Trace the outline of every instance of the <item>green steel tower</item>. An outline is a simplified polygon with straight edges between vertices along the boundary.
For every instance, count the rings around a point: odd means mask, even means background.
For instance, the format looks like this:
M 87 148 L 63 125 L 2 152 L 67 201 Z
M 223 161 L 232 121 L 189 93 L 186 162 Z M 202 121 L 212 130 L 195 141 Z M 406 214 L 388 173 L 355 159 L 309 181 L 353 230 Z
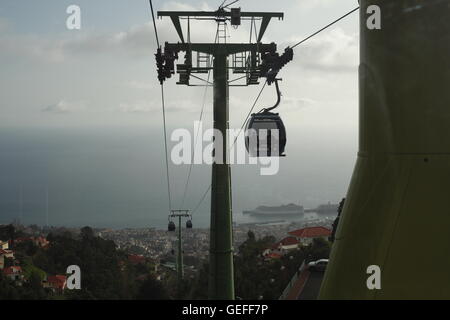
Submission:
M 360 0 L 360 64 L 359 75 L 360 97 L 360 120 L 359 153 L 332 249 L 330 260 L 320 292 L 320 299 L 450 299 L 450 89 L 450 2 L 446 0 Z M 366 283 L 370 275 L 367 268 L 374 265 L 380 268 L 380 288 L 369 288 Z M 372 22 L 374 18 L 380 20 L 379 27 Z
M 182 218 L 186 218 L 191 219 L 191 215 L 189 214 L 189 210 L 172 210 L 169 216 L 169 220 L 178 218 L 178 229 L 177 252 L 177 257 L 176 262 L 177 262 L 176 266 L 177 274 L 178 285 L 180 285 L 184 277 L 183 251 L 182 230 Z M 169 223 L 169 231 L 175 231 L 175 224 Z M 192 224 L 191 220 L 188 220 L 187 228 L 192 228 Z
M 192 82 L 192 78 L 203 80 L 193 74 L 204 74 L 213 71 L 213 81 L 214 95 L 213 110 L 214 128 L 221 132 L 223 138 L 222 151 L 219 153 L 215 143 L 215 153 L 223 155 L 223 159 L 215 159 L 212 168 L 211 197 L 211 215 L 210 236 L 209 299 L 231 300 L 235 298 L 234 287 L 232 219 L 231 175 L 228 157 L 229 143 L 226 131 L 229 125 L 229 86 L 243 86 L 259 84 L 258 79 L 263 76 L 260 69 L 263 54 L 275 54 L 277 46 L 273 43 L 267 44 L 261 43 L 262 38 L 272 18 L 282 19 L 284 13 L 241 12 L 240 8 L 231 8 L 231 10 L 222 7 L 212 12 L 158 11 L 158 17 L 170 17 L 181 42 L 175 43 L 165 43 L 163 51 L 160 47 L 156 55 L 158 69 L 158 76 L 161 83 L 175 73 L 174 61 L 178 58 L 178 53 L 185 52 L 184 63 L 176 65 L 176 72 L 180 77 L 177 84 L 195 86 Z M 196 20 L 211 20 L 217 22 L 216 39 L 215 43 L 190 43 L 190 22 Z M 235 27 L 240 25 L 242 21 L 249 21 L 256 36 L 252 43 L 252 36 L 249 43 L 227 43 L 227 23 Z M 187 35 L 186 42 L 183 32 L 181 21 L 186 22 Z M 240 77 L 230 80 L 230 71 Z M 260 27 L 256 30 L 257 22 Z

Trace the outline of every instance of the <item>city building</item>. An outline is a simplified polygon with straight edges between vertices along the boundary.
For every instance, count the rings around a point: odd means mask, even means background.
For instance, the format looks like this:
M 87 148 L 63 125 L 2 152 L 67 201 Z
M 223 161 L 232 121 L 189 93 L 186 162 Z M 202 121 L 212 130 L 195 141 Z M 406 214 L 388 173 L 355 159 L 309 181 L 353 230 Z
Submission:
M 57 275 L 53 276 L 47 276 L 47 279 L 42 282 L 43 287 L 51 289 L 54 292 L 61 292 L 66 288 L 67 282 L 67 277 L 64 275 Z
M 9 249 L 9 245 L 8 241 L 1 241 L 0 239 L 0 249 L 4 249 L 5 250 Z
M 331 234 L 331 230 L 327 228 L 320 226 L 316 226 L 314 227 L 308 227 L 289 232 L 290 235 L 293 236 L 298 239 L 298 240 L 302 245 L 306 245 L 311 243 L 314 238 L 324 238 L 326 241 Z
M 23 275 L 22 268 L 19 266 L 12 266 L 5 268 L 3 271 L 4 276 L 9 279 L 13 281 L 20 281 L 23 279 Z

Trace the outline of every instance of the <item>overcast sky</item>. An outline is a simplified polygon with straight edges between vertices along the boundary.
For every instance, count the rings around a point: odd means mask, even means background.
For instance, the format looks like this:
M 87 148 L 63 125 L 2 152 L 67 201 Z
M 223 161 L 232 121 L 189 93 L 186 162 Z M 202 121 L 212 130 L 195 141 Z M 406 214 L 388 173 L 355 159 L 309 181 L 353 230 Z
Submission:
M 0 2 L 0 59 L 3 68 L 0 74 L 1 105 L 0 124 L 9 126 L 50 125 L 130 125 L 145 124 L 160 125 L 159 91 L 154 64 L 155 39 L 150 20 L 148 0 L 47 1 L 32 1 L 17 0 Z M 357 14 L 354 15 L 296 49 L 294 61 L 282 72 L 285 116 L 310 125 L 355 126 L 357 117 L 356 106 L 357 98 L 356 74 L 358 59 Z M 357 6 L 357 0 L 285 0 L 274 2 L 243 0 L 239 4 L 243 10 L 285 11 L 285 21 L 272 21 L 263 41 L 278 43 L 279 51 Z M 190 122 L 198 117 L 203 89 L 177 86 L 174 79 L 167 82 L 169 121 L 174 126 L 191 126 Z M 248 109 L 259 87 L 231 89 L 231 120 L 238 123 Z M 214 10 L 220 1 L 154 1 L 155 10 L 186 9 Z M 74 3 L 81 7 L 82 29 L 78 30 L 66 30 L 66 7 Z M 212 41 L 215 31 L 214 24 L 203 23 L 198 27 L 192 26 L 193 41 Z M 174 41 L 178 39 L 169 19 L 157 21 L 161 41 Z M 248 25 L 231 31 L 231 41 L 247 41 Z M 273 90 L 266 90 L 261 103 L 271 104 L 274 97 Z M 179 113 L 183 115 L 182 121 L 177 121 Z
M 94 127 L 147 127 L 162 135 L 162 120 L 159 85 L 156 78 L 154 55 L 156 47 L 148 0 L 69 0 L 42 0 L 38 1 L 6 0 L 0 3 L 0 128 L 68 127 L 73 128 Z M 279 110 L 288 131 L 287 151 L 291 156 L 283 160 L 286 168 L 274 181 L 280 184 L 297 172 L 296 181 L 300 181 L 308 173 L 330 171 L 332 181 L 338 181 L 332 192 L 322 195 L 316 190 L 317 201 L 330 200 L 336 201 L 346 190 L 356 156 L 358 116 L 358 65 L 359 61 L 358 14 L 354 14 L 295 49 L 294 61 L 281 71 L 283 100 Z M 358 6 L 357 0 L 288 0 L 272 1 L 242 0 L 237 4 L 245 11 L 284 11 L 285 21 L 272 20 L 262 42 L 276 42 L 280 51 Z M 199 117 L 204 89 L 176 85 L 177 77 L 166 82 L 167 121 L 170 130 L 183 127 L 192 131 L 193 123 Z M 259 90 L 259 86 L 230 89 L 230 127 L 239 128 Z M 155 10 L 215 10 L 222 1 L 168 1 L 154 0 Z M 212 42 L 215 34 L 215 24 L 202 22 L 192 26 L 192 41 Z M 81 30 L 67 30 L 66 25 L 66 9 L 71 3 L 81 7 Z M 157 24 L 161 41 L 177 41 L 176 33 L 169 19 L 159 19 Z M 247 42 L 249 26 L 244 25 L 235 30 L 230 27 L 231 37 L 230 42 Z M 257 108 L 270 106 L 276 99 L 274 87 L 267 87 Z M 212 121 L 212 90 L 208 91 L 204 120 L 208 123 Z M 287 201 L 295 196 L 283 194 L 279 201 Z M 323 189 L 328 189 L 325 175 Z M 328 159 L 320 159 L 326 153 Z M 156 151 L 163 155 L 163 149 Z

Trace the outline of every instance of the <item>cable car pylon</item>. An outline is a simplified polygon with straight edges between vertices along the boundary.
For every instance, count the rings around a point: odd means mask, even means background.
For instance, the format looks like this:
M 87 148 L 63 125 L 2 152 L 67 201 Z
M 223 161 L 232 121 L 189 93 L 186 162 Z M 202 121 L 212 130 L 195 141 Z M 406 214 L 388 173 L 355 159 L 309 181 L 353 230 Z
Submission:
M 189 210 L 171 210 L 169 217 L 168 231 L 173 233 L 176 229 L 175 223 L 171 220 L 178 218 L 178 238 L 177 263 L 177 279 L 178 287 L 179 289 L 182 281 L 183 281 L 184 275 L 183 253 L 182 232 L 182 218 L 188 218 L 186 225 L 186 229 L 192 229 L 192 217 L 189 212 Z
M 274 82 L 280 69 L 293 58 L 293 48 L 286 48 L 285 52 L 281 55 L 277 53 L 277 47 L 275 43 L 261 43 L 262 39 L 272 18 L 283 19 L 284 14 L 280 12 L 241 12 L 240 8 L 226 9 L 230 5 L 220 8 L 216 11 L 161 11 L 157 12 L 157 17 L 170 17 L 181 42 L 175 43 L 165 43 L 164 49 L 159 48 L 155 56 L 157 61 L 158 79 L 162 83 L 176 73 L 179 74 L 179 85 L 195 86 L 191 82 L 191 78 L 199 78 L 193 74 L 203 74 L 213 70 L 214 101 L 213 110 L 214 128 L 222 134 L 223 142 L 221 146 L 223 159 L 215 159 L 212 165 L 210 239 L 209 270 L 209 298 L 219 300 L 231 300 L 235 298 L 234 287 L 231 192 L 231 175 L 228 157 L 229 143 L 227 133 L 229 118 L 229 86 L 240 86 L 257 85 L 259 78 L 264 78 L 269 85 Z M 197 20 L 213 20 L 220 26 L 229 23 L 237 28 L 243 20 L 256 25 L 255 21 L 261 21 L 260 27 L 256 41 L 248 43 L 190 43 L 190 21 Z M 174 65 L 180 52 L 185 52 L 184 63 Z M 188 23 L 186 43 L 181 24 L 181 20 Z M 238 74 L 239 78 L 230 80 L 229 70 L 234 74 Z M 213 58 L 213 67 L 208 63 L 209 59 L 204 59 L 205 55 Z M 245 80 L 244 84 L 233 84 L 241 78 Z M 197 53 L 197 59 L 193 59 L 193 53 Z M 214 146 L 217 151 L 218 146 L 215 139 Z

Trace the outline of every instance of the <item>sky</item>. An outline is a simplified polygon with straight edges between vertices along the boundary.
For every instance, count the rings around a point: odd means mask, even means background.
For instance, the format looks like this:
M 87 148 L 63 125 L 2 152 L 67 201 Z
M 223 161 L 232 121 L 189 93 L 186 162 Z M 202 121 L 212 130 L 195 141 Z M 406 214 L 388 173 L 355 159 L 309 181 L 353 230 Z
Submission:
M 156 156 L 149 164 L 150 179 L 160 187 L 164 180 L 161 100 L 153 53 L 157 50 L 148 0 L 49 1 L 4 0 L 0 2 L 0 129 L 29 134 L 52 130 L 58 134 L 66 131 L 96 134 L 110 132 L 112 137 L 124 136 L 141 129 L 134 151 L 142 149 Z M 237 177 L 233 187 L 237 190 L 249 190 L 253 194 L 252 201 L 241 199 L 238 192 L 236 205 L 241 209 L 261 204 L 291 202 L 312 205 L 326 201 L 338 202 L 345 194 L 356 158 L 358 121 L 358 66 L 359 60 L 358 15 L 354 14 L 296 48 L 293 61 L 281 71 L 282 102 L 279 110 L 288 131 L 287 158 L 282 160 L 280 174 L 271 178 L 258 176 L 256 169 L 246 166 L 233 168 Z M 358 6 L 356 0 L 283 0 L 275 2 L 241 0 L 236 5 L 247 11 L 284 11 L 285 21 L 272 20 L 262 42 L 277 42 L 279 52 Z M 193 122 L 199 118 L 205 88 L 177 86 L 173 78 L 165 83 L 168 131 L 183 128 L 193 131 Z M 240 128 L 260 88 L 259 86 L 230 88 L 230 128 Z M 155 10 L 215 10 L 221 1 L 154 1 Z M 213 42 L 216 27 L 207 21 L 192 26 L 192 41 Z M 187 166 L 172 166 L 171 183 L 176 200 L 182 195 Z M 66 8 L 74 3 L 81 8 L 81 30 L 66 29 Z M 170 19 L 157 19 L 157 26 L 161 42 L 178 40 Z M 249 26 L 243 25 L 237 29 L 230 28 L 230 42 L 247 42 Z M 261 107 L 269 106 L 276 100 L 275 88 L 267 87 L 260 99 Z M 212 89 L 206 93 L 204 123 L 212 123 Z M 207 186 L 209 168 L 202 168 L 195 184 Z M 203 192 L 202 186 L 193 190 L 191 206 Z M 4 136 L 0 148 L 11 145 Z

